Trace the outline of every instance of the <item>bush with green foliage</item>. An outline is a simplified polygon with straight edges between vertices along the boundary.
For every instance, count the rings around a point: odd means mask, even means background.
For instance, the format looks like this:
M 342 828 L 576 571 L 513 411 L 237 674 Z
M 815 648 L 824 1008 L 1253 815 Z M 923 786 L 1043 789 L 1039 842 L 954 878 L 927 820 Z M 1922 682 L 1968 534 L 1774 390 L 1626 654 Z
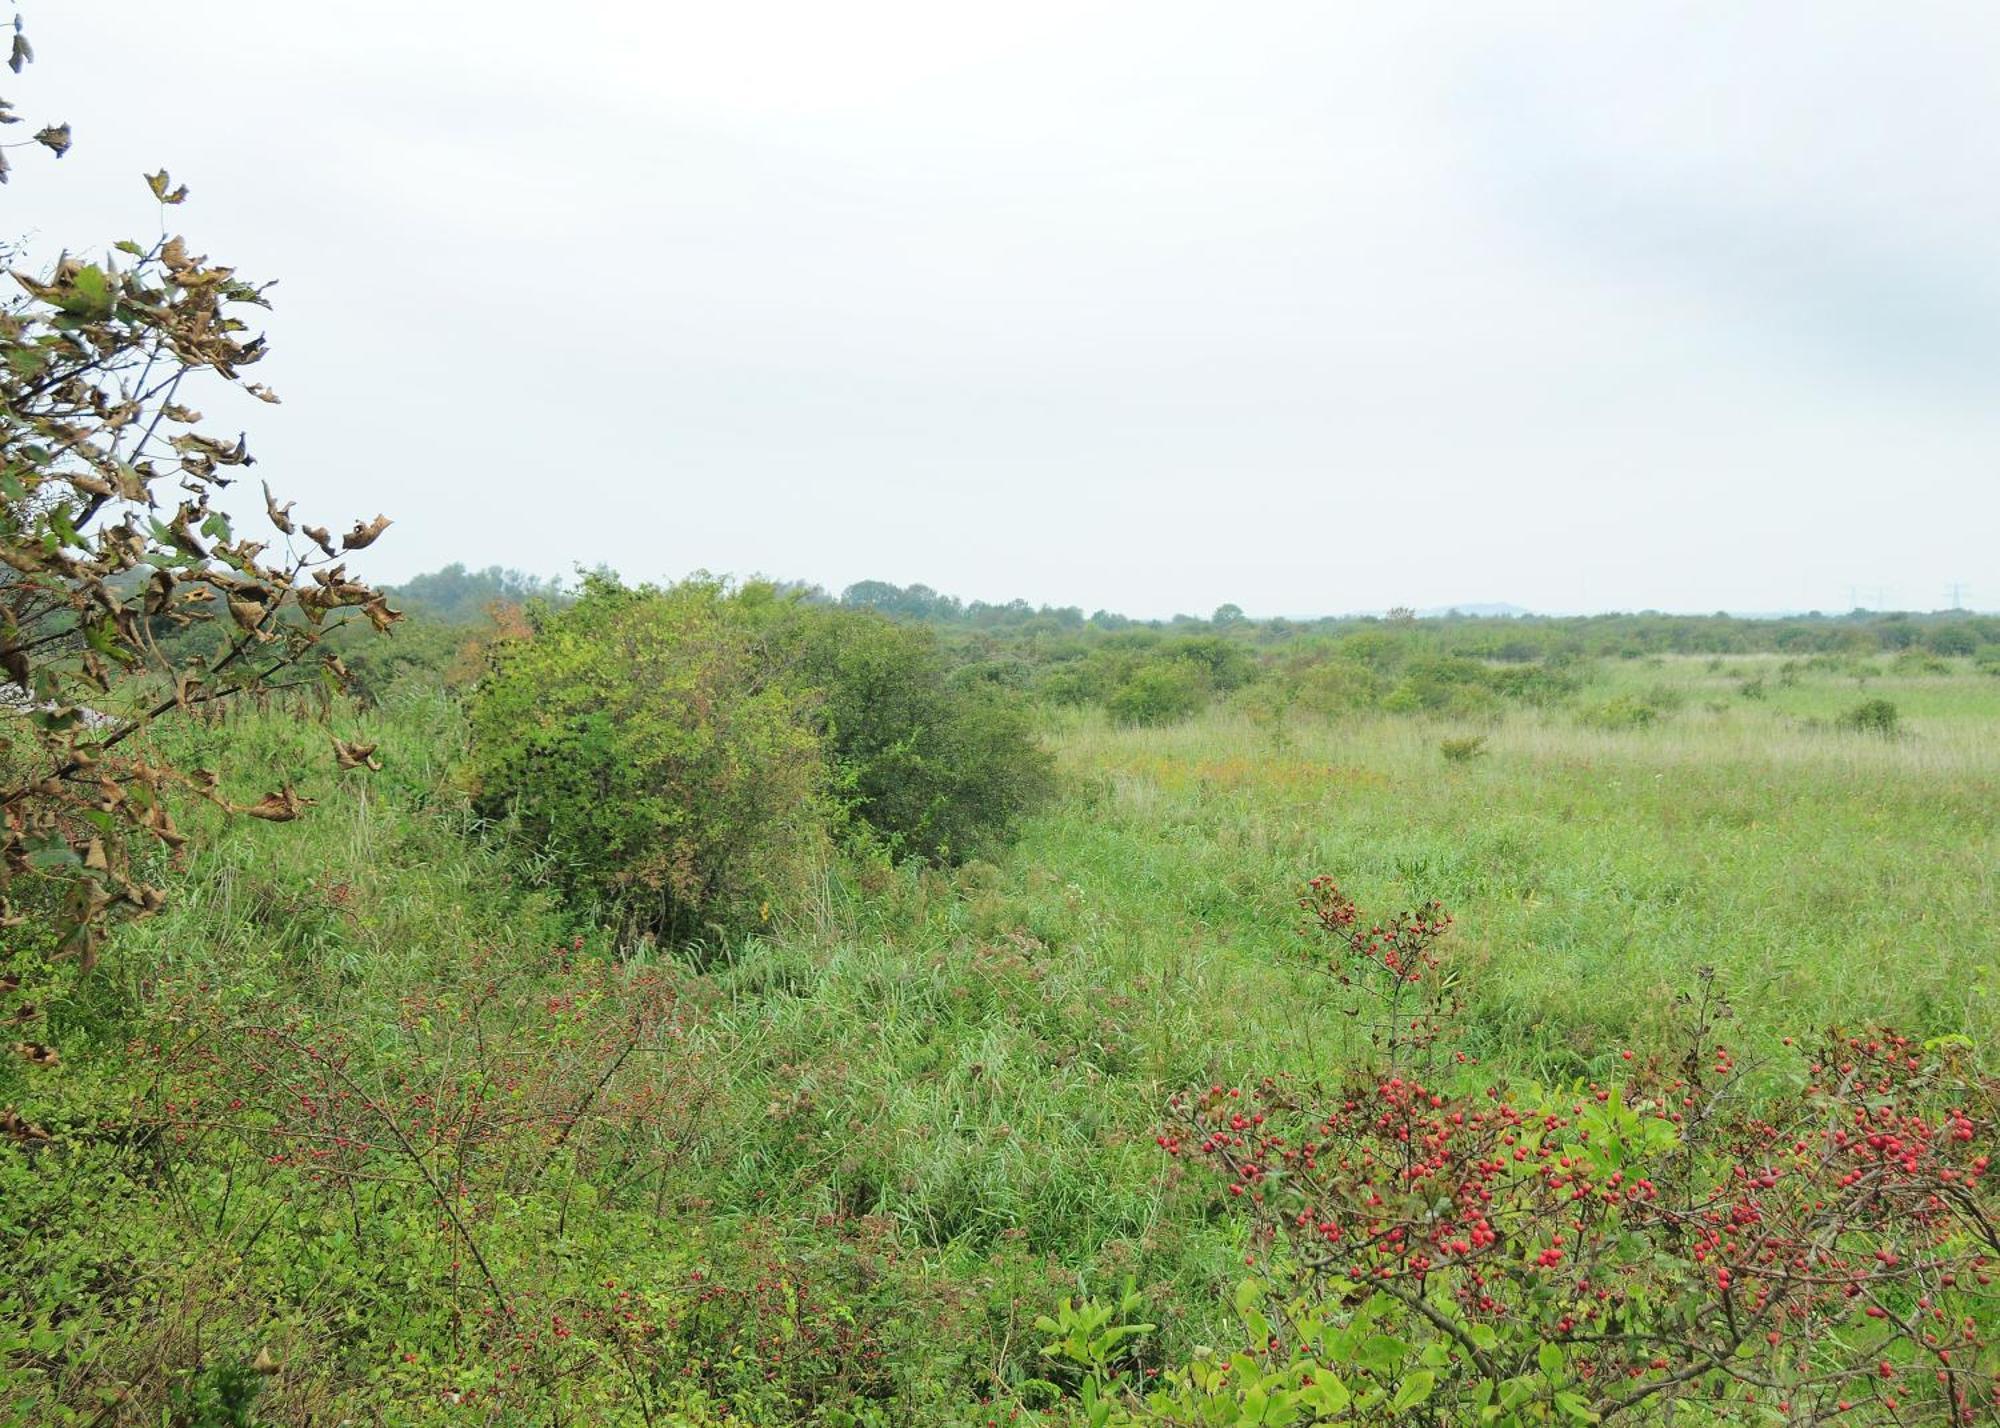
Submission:
M 1310 665 L 1287 677 L 1287 681 L 1296 692 L 1296 705 L 1302 709 L 1327 717 L 1337 717 L 1371 711 L 1379 707 L 1391 687 L 1384 676 L 1364 663 L 1344 658 L 1337 658 Z
M 1612 731 L 1648 728 L 1659 720 L 1660 710 L 1642 698 L 1626 694 L 1599 703 L 1586 706 L 1578 711 L 1577 720 L 1587 727 Z
M 1155 726 L 1178 722 L 1192 716 L 1208 703 L 1210 688 L 1201 666 L 1177 658 L 1147 661 L 1134 667 L 1108 698 L 1105 706 L 1111 718 L 1119 724 Z
M 1926 642 L 1932 653 L 1943 657 L 1974 655 L 1979 646 L 1979 639 L 1969 622 L 1957 622 L 1939 626 L 1929 632 Z
M 726 590 L 712 581 L 626 590 L 605 577 L 591 577 L 576 604 L 544 615 L 531 638 L 501 643 L 470 707 L 479 808 L 539 851 L 544 875 L 574 901 L 597 906 L 626 929 L 678 940 L 757 927 L 802 886 L 823 844 L 827 815 L 824 764 L 810 697 L 793 682 L 776 678 L 750 627 L 730 609 Z
M 1053 788 L 1051 760 L 1036 740 L 1025 701 L 998 681 L 956 679 L 933 630 L 894 622 L 869 610 L 819 606 L 773 598 L 767 587 L 751 587 L 738 600 L 753 623 L 768 625 L 777 657 L 793 680 L 814 692 L 813 709 L 831 767 L 834 795 L 892 855 L 913 855 L 941 864 L 993 849 Z
M 1883 698 L 1874 698 L 1862 702 L 1843 713 L 1838 722 L 1842 728 L 1855 732 L 1872 734 L 1890 739 L 1900 732 L 1901 724 L 1900 710 L 1893 701 Z
M 1448 737 L 1440 741 L 1439 750 L 1446 761 L 1457 764 L 1467 764 L 1490 753 L 1486 746 L 1487 738 L 1484 734 L 1459 737 Z

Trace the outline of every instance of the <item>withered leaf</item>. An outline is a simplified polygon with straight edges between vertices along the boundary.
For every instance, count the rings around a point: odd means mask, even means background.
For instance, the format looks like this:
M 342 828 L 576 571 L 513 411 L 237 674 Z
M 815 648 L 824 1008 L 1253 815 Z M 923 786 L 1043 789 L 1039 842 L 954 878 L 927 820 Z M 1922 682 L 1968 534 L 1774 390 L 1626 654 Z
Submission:
M 66 123 L 45 127 L 34 136 L 35 140 L 51 150 L 60 159 L 71 147 L 72 141 L 70 124 Z
M 164 168 L 157 173 L 144 175 L 149 187 L 160 202 L 175 205 L 182 203 L 189 194 L 185 183 L 169 192 L 170 176 Z
M 267 613 L 264 605 L 253 599 L 231 597 L 226 601 L 232 618 L 237 625 L 247 632 L 268 638 L 259 628 Z
M 286 502 L 282 507 L 277 504 L 266 481 L 263 489 L 268 515 L 274 526 L 281 532 L 288 535 L 293 533 L 294 526 L 289 513 L 295 502 Z
M 307 808 L 315 802 L 299 795 L 289 784 L 277 791 L 269 793 L 255 805 L 239 807 L 234 810 L 265 821 L 280 822 L 294 821 Z
M 373 543 L 392 522 L 386 516 L 379 514 L 374 520 L 365 524 L 359 522 L 342 540 L 343 548 L 350 551 L 362 549 Z
M 373 756 L 378 745 L 344 741 L 335 736 L 332 740 L 338 769 L 347 770 L 364 768 L 372 772 L 380 772 L 382 764 Z
M 43 1127 L 29 1122 L 20 1116 L 15 1108 L 10 1107 L 0 1110 L 0 1133 L 20 1142 L 44 1142 L 51 1139 L 49 1132 Z
M 60 1056 L 54 1047 L 39 1043 L 19 1042 L 13 1045 L 14 1052 L 33 1065 L 44 1068 L 52 1068 L 60 1063 Z
M 330 556 L 335 553 L 330 534 L 326 528 L 322 527 L 307 526 L 303 527 L 304 533 L 316 543 L 324 553 Z

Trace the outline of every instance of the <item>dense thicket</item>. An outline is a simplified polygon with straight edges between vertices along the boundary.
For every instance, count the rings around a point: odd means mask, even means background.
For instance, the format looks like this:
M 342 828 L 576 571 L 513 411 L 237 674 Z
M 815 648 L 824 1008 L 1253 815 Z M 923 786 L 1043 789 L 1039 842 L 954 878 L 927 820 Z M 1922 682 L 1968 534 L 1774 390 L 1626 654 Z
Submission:
M 993 848 L 1050 789 L 1051 770 L 1034 737 L 1031 706 L 999 685 L 953 679 L 954 664 L 931 630 L 894 623 L 872 613 L 830 608 L 781 597 L 769 586 L 755 586 L 741 598 L 747 616 L 769 631 L 774 656 L 791 677 L 815 693 L 815 725 L 825 745 L 835 793 L 851 816 L 891 853 L 947 864 Z
M 809 693 L 772 666 L 721 588 L 710 583 L 630 590 L 593 578 L 580 601 L 543 617 L 531 637 L 499 644 L 471 707 L 479 806 L 532 847 L 549 882 L 629 928 L 673 939 L 752 928 L 809 877 L 824 825 L 825 769 L 812 728 Z
M 755 928 L 798 901 L 820 850 L 841 834 L 858 834 L 888 855 L 946 863 L 993 847 L 1050 788 L 1050 773 L 1023 702 L 987 685 L 953 683 L 950 663 L 932 634 L 866 613 L 811 605 L 759 583 L 737 592 L 714 580 L 628 590 L 608 576 L 591 576 L 574 602 L 536 605 L 513 636 L 495 639 L 472 700 L 479 807 L 532 848 L 550 882 L 626 925 L 673 940 Z

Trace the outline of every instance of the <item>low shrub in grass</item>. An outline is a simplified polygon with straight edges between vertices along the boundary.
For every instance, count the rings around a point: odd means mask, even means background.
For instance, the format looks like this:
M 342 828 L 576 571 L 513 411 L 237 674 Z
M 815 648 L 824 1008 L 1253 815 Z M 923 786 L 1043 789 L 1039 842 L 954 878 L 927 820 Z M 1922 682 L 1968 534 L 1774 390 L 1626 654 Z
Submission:
M 1643 729 L 1654 725 L 1661 718 L 1661 710 L 1642 699 L 1629 695 L 1621 695 L 1609 700 L 1585 706 L 1577 712 L 1578 722 L 1589 728 L 1614 731 Z
M 1883 698 L 1865 700 L 1848 710 L 1839 717 L 1838 723 L 1841 728 L 1854 732 L 1871 734 L 1886 738 L 1893 737 L 1900 732 L 1901 720 L 1899 708 L 1894 702 Z

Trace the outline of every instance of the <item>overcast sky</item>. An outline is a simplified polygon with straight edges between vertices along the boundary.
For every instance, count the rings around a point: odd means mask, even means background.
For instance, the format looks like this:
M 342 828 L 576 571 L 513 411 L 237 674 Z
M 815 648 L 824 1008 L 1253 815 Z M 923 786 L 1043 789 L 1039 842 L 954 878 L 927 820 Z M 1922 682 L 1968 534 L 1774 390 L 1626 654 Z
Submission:
M 1863 604 L 2000 604 L 2000 14 L 1979 3 L 1530 5 L 894 0 L 275 3 L 271 0 L 24 0 L 39 62 L 3 91 L 33 120 L 69 118 L 77 146 L 59 166 L 23 156 L 0 215 L 50 252 L 157 230 L 139 172 L 164 164 L 194 191 L 172 226 L 251 277 L 279 276 L 266 379 L 286 403 L 249 412 L 259 475 L 327 524 L 392 515 L 364 573 L 388 581 L 455 560 L 553 573 L 604 562 L 631 578 L 756 571 L 840 586 L 865 577 L 1154 616 L 1235 602 L 1259 616 L 1499 600 L 1539 609 L 1845 609 L 1856 586 Z

